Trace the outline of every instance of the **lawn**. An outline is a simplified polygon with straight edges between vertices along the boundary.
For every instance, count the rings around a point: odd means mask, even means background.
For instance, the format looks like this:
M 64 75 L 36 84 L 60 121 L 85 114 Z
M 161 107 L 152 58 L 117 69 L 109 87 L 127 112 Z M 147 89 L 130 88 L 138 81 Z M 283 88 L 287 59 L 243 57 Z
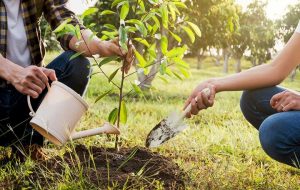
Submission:
M 240 111 L 239 104 L 240 92 L 225 92 L 217 95 L 214 107 L 201 112 L 198 116 L 186 121 L 190 128 L 160 147 L 152 150 L 170 159 L 182 169 L 186 175 L 185 184 L 185 189 L 299 189 L 300 182 L 299 177 L 299 171 L 272 160 L 263 152 L 258 139 L 258 132 L 245 121 Z M 191 72 L 192 76 L 188 79 L 183 80 L 173 79 L 166 83 L 158 79 L 154 82 L 155 89 L 147 93 L 143 99 L 132 95 L 127 98 L 127 106 L 129 113 L 128 124 L 121 127 L 121 147 L 143 147 L 148 133 L 160 120 L 176 109 L 182 109 L 183 103 L 197 83 L 210 77 L 222 76 L 222 68 L 214 66 L 208 58 L 203 65 L 204 70 L 195 70 L 195 59 L 186 59 L 192 66 Z M 23 164 L 15 165 L 11 163 L 0 167 L 0 189 L 18 188 L 53 189 L 115 189 L 113 185 L 107 186 L 99 186 L 89 183 L 89 179 L 80 175 L 75 175 L 77 171 L 67 167 L 62 175 L 54 175 L 49 172 L 43 172 L 41 177 L 53 181 L 45 186 L 38 180 L 32 181 L 30 177 L 32 171 L 42 166 L 29 160 Z M 101 101 L 94 103 L 96 97 L 110 88 L 105 78 L 101 75 L 94 75 L 89 86 L 86 98 L 90 105 L 90 109 L 81 122 L 79 129 L 84 129 L 97 127 L 107 120 L 109 112 L 117 105 L 117 97 L 113 95 L 105 97 Z M 51 157 L 61 155 L 66 151 L 73 150 L 73 147 L 79 144 L 109 148 L 114 146 L 114 138 L 103 135 L 79 140 L 62 147 L 56 147 L 50 144 L 46 146 L 46 150 Z M 300 90 L 299 79 L 294 82 L 284 81 L 284 86 Z M 108 73 L 112 73 L 117 66 L 112 64 L 102 67 Z M 131 186 L 127 189 L 141 189 L 141 186 Z M 144 189 L 153 189 L 153 186 L 144 185 Z M 162 186 L 157 183 L 156 188 L 161 190 Z M 245 62 L 244 69 L 250 66 Z M 128 90 L 130 86 L 127 82 L 126 89 Z M 131 82 L 136 78 L 132 75 Z M 8 183 L 16 180 L 18 183 Z M 233 63 L 230 67 L 233 71 Z

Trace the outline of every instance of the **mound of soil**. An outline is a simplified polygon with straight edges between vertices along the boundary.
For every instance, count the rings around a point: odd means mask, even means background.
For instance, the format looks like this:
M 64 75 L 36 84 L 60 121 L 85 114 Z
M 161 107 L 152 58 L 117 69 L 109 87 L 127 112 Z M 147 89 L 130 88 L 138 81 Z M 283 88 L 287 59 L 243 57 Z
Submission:
M 96 147 L 87 148 L 82 145 L 75 146 L 75 151 L 65 153 L 63 157 L 56 157 L 42 163 L 40 169 L 34 171 L 33 175 L 29 177 L 34 181 L 38 180 L 43 185 L 49 184 L 49 179 L 43 178 L 41 172 L 46 171 L 49 173 L 54 173 L 61 176 L 66 171 L 66 167 L 70 167 L 72 171 L 77 171 L 79 172 L 71 175 L 78 177 L 78 173 L 86 178 L 93 184 L 97 187 L 117 186 L 120 187 L 126 186 L 127 187 L 133 187 L 134 189 L 138 189 L 138 187 L 146 187 L 150 189 L 157 187 L 156 181 L 161 181 L 165 189 L 184 189 L 184 179 L 186 176 L 184 172 L 172 160 L 162 156 L 157 153 L 154 153 L 145 148 L 137 147 L 129 149 L 126 148 L 119 151 L 112 149 L 107 149 Z M 53 175 L 52 179 L 56 179 Z

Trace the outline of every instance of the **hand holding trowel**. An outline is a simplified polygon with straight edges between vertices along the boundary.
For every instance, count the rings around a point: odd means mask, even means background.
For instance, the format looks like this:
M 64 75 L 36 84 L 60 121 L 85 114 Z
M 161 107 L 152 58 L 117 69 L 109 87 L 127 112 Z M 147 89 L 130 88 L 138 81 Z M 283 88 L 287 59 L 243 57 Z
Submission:
M 180 113 L 174 112 L 170 114 L 167 118 L 162 120 L 159 124 L 156 125 L 148 135 L 147 139 L 146 140 L 146 147 L 158 147 L 158 146 L 172 138 L 182 131 L 187 128 L 187 125 L 183 121 L 187 114 L 191 111 L 193 105 L 189 104 L 184 111 Z M 209 97 L 211 92 L 209 88 L 205 88 L 200 92 L 203 93 L 208 97 Z M 195 100 L 196 100 L 197 103 L 197 97 Z

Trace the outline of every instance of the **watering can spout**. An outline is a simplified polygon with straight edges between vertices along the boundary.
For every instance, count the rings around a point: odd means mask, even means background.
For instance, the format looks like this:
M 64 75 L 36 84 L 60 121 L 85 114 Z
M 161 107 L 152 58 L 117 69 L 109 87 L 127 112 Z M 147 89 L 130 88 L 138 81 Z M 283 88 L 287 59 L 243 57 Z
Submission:
M 70 139 L 74 140 L 87 137 L 96 135 L 101 134 L 114 134 L 119 135 L 120 133 L 119 129 L 116 127 L 108 123 L 105 123 L 102 127 L 98 128 L 92 129 L 87 130 L 73 133 L 70 138 Z

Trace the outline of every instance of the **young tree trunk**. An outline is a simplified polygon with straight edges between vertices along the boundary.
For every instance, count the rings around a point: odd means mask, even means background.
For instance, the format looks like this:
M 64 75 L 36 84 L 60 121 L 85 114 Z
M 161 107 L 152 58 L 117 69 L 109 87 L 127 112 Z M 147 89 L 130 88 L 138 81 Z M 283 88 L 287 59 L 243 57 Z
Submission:
M 155 79 L 156 75 L 158 72 L 161 63 L 162 57 L 163 59 L 163 54 L 161 50 L 161 41 L 159 40 L 157 40 L 157 47 L 158 51 L 157 54 L 156 63 L 153 65 L 152 66 L 148 75 L 143 74 L 145 73 L 139 73 L 138 71 L 138 79 L 141 83 L 140 82 L 140 87 L 142 90 L 146 90 L 150 88 L 154 79 Z M 161 24 L 161 34 L 162 36 L 167 34 L 166 31 L 166 30 Z M 143 46 L 140 50 L 140 52 L 143 52 Z
M 241 58 L 236 58 L 236 73 L 242 72 L 241 71 Z

